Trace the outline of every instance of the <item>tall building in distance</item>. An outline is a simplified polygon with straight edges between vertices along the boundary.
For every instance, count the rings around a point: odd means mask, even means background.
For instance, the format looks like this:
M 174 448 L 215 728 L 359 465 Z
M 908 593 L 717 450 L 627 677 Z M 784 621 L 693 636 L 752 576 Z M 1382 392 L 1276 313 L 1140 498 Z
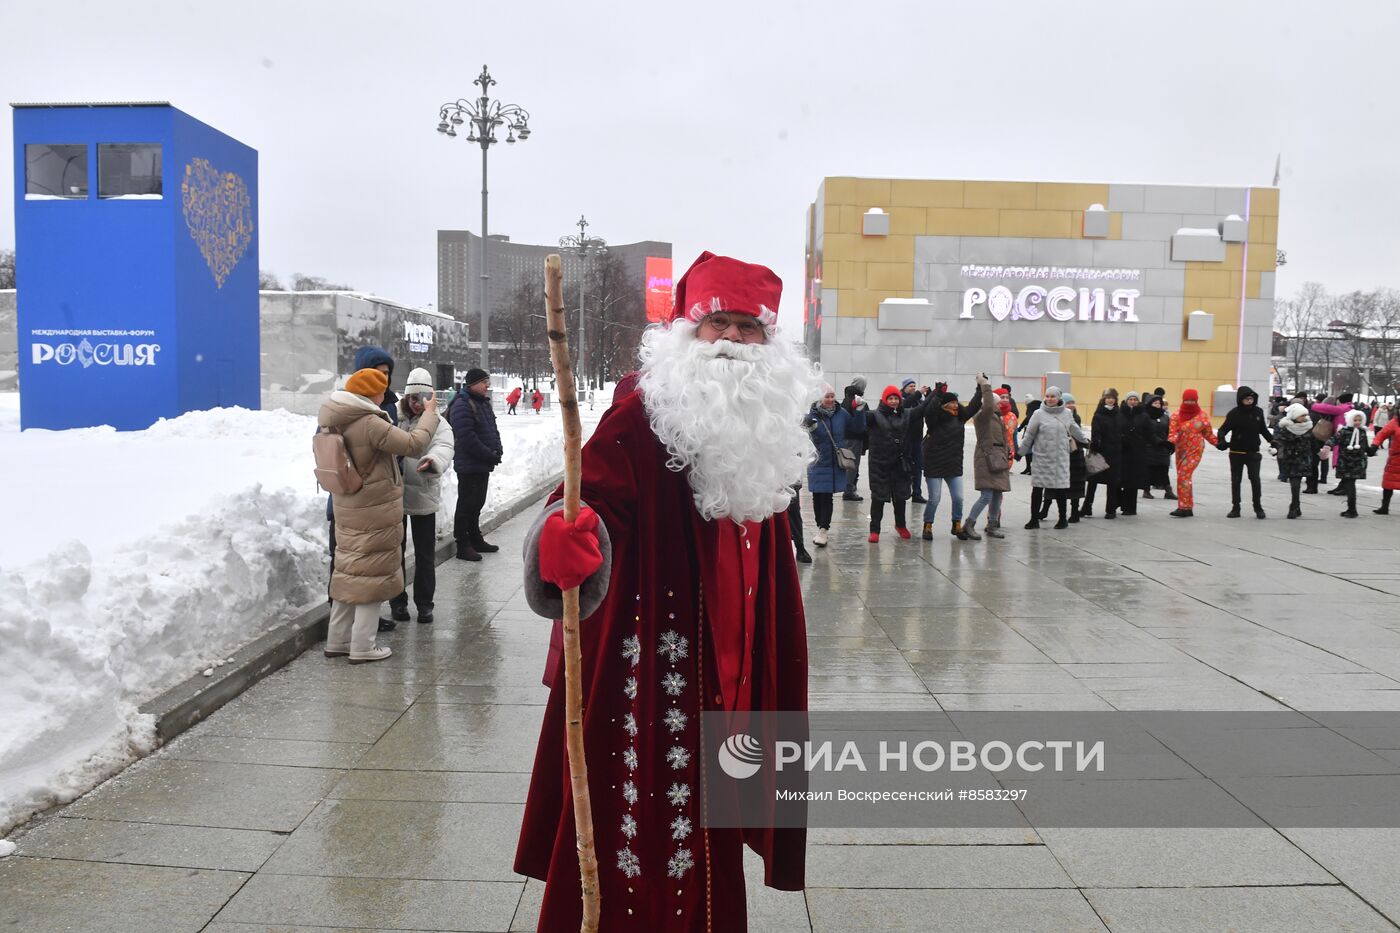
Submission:
M 460 319 L 476 320 L 480 298 L 480 238 L 469 230 L 438 230 L 438 309 Z M 544 259 L 551 253 L 561 253 L 565 282 L 577 281 L 583 272 L 583 257 L 561 250 L 557 244 L 541 245 L 512 242 L 507 235 L 492 234 L 488 246 L 489 299 L 493 316 L 502 310 L 522 275 L 543 277 Z M 644 294 L 648 320 L 657 320 L 671 307 L 672 243 L 648 240 L 633 243 L 608 245 L 608 255 L 622 260 L 630 280 L 635 281 L 638 292 Z

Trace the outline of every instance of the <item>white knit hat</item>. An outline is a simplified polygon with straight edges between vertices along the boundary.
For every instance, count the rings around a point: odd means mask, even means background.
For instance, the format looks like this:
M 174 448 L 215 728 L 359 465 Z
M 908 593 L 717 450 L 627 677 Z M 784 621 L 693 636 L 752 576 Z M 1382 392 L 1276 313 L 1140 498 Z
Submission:
M 404 394 L 408 395 L 417 394 L 433 394 L 435 390 L 431 376 L 426 369 L 420 367 L 412 370 L 409 375 L 405 387 Z

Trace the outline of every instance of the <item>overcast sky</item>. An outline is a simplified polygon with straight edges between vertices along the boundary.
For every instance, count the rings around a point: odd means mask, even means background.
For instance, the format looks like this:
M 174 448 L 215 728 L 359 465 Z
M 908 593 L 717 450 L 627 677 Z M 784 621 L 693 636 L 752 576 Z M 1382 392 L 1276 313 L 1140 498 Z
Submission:
M 1397 260 L 1400 5 L 1390 0 L 1322 4 L 1179 0 L 1175 2 L 812 2 L 608 3 L 247 0 L 222 4 L 5 0 L 0 16 L 0 86 L 6 101 L 166 100 L 259 150 L 261 266 L 285 277 L 295 271 L 326 276 L 410 304 L 436 303 L 436 229 L 479 227 L 480 150 L 434 132 L 440 103 L 476 92 L 471 82 L 486 62 L 499 82 L 493 93 L 531 112 L 531 140 L 491 150 L 491 230 L 525 242 L 552 243 L 586 212 L 594 233 L 616 242 L 672 240 L 678 275 L 703 248 L 771 265 L 784 280 L 783 321 L 800 322 L 805 209 L 826 175 L 1269 185 L 1277 152 L 1283 153 L 1280 296 L 1312 278 L 1336 290 L 1400 284 Z M 0 193 L 0 248 L 14 245 L 12 187 Z M 12 124 L 5 123 L 0 169 L 12 171 Z

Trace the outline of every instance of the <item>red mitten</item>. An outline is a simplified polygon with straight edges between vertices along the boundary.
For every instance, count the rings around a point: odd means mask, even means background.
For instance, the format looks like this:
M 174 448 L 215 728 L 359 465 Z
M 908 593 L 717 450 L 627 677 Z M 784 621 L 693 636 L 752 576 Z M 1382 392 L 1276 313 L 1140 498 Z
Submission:
M 546 520 L 541 532 L 539 548 L 541 578 L 565 590 L 579 586 L 602 565 L 602 559 L 596 531 L 600 520 L 591 508 L 582 507 L 575 522 L 570 523 L 565 520 L 562 510 L 551 514 Z

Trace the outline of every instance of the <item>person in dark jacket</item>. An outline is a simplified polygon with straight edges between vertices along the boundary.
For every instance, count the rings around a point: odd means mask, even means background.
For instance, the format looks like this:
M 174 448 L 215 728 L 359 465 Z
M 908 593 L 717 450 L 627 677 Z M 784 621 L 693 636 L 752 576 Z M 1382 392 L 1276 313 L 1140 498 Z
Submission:
M 1325 486 L 1328 481 L 1329 466 L 1331 462 L 1330 458 L 1320 456 L 1320 453 L 1326 445 L 1326 441 L 1314 438 L 1314 451 L 1316 456 L 1313 466 L 1313 472 L 1304 490 L 1304 494 L 1318 494 L 1320 485 Z M 1314 402 L 1310 404 L 1310 418 L 1315 425 L 1321 421 L 1333 422 L 1333 417 L 1322 413 L 1312 408 L 1312 404 L 1326 404 L 1329 397 L 1325 391 L 1317 394 Z
M 1108 465 L 1108 469 L 1089 477 L 1081 516 L 1087 517 L 1092 515 L 1092 509 L 1097 487 L 1102 484 L 1106 489 L 1105 519 L 1115 519 L 1117 514 L 1121 471 L 1123 422 L 1122 415 L 1118 408 L 1118 392 L 1114 387 L 1105 390 L 1091 422 L 1091 450 L 1102 455 Z
M 394 360 L 381 346 L 364 346 L 356 351 L 353 363 L 353 372 L 365 369 L 377 369 L 388 377 L 392 386 Z M 380 619 L 378 629 L 382 632 L 395 630 L 398 621 L 408 621 L 411 617 L 407 608 L 408 598 L 406 591 L 390 600 L 391 617 Z M 333 577 L 335 568 L 336 531 L 333 507 L 333 497 L 328 495 L 326 513 L 329 526 L 330 571 Z M 398 427 L 398 406 L 399 398 L 390 387 L 384 394 L 384 399 L 379 407 L 385 412 L 393 426 Z
M 1258 404 L 1258 394 L 1248 386 L 1241 386 L 1237 391 L 1237 404 L 1227 415 L 1218 433 L 1218 449 L 1229 452 L 1231 476 L 1232 508 L 1226 517 L 1237 518 L 1241 516 L 1241 475 L 1247 471 L 1251 486 L 1253 509 L 1257 519 L 1266 518 L 1261 499 L 1260 465 L 1261 461 L 1260 444 L 1261 438 L 1273 445 L 1274 439 L 1267 426 L 1264 413 Z
M 1294 401 L 1283 413 L 1274 434 L 1277 461 L 1280 473 L 1285 476 L 1290 485 L 1291 499 L 1287 519 L 1295 519 L 1301 517 L 1300 493 L 1304 480 L 1313 475 L 1312 461 L 1317 459 L 1312 440 L 1312 423 L 1308 406 L 1305 401 Z
M 1170 427 L 1170 421 L 1163 398 L 1154 393 L 1148 396 L 1143 407 L 1147 419 L 1144 460 L 1145 472 L 1142 499 L 1153 499 L 1152 491 L 1153 487 L 1165 489 L 1164 498 L 1175 499 L 1175 493 L 1171 490 L 1168 469 L 1173 448 L 1168 439 Z
M 846 445 L 853 455 L 855 462 L 854 466 L 847 471 L 847 478 L 842 498 L 846 501 L 862 501 L 863 497 L 858 494 L 857 489 L 860 467 L 860 460 L 865 451 L 868 439 L 867 426 L 857 427 L 853 418 L 846 437 Z M 856 376 L 845 389 L 841 406 L 850 416 L 870 410 L 863 400 L 867 385 L 865 376 Z
M 813 536 L 813 544 L 818 547 L 827 547 L 833 510 L 833 494 L 845 488 L 846 472 L 839 464 L 837 450 L 848 447 L 848 429 L 853 425 L 862 432 L 866 429 L 867 412 L 858 410 L 853 416 L 837 403 L 834 388 L 824 384 L 822 399 L 813 405 L 804 421 L 816 450 L 816 459 L 808 466 L 807 485 L 812 496 L 816 530 Z
M 907 413 L 902 410 L 902 394 L 895 386 L 887 386 L 883 393 L 880 405 L 868 418 L 869 458 L 868 477 L 871 494 L 871 506 L 869 543 L 878 543 L 885 504 L 892 501 L 896 531 L 904 540 L 911 537 L 906 520 L 906 504 L 914 483 L 913 459 Z
M 1018 439 L 1023 437 L 1031 418 L 1042 403 L 1039 399 L 1027 395 L 1025 417 L 1021 420 L 1017 429 Z M 1033 454 L 1028 452 L 1024 454 L 1025 468 L 1021 475 L 1030 475 L 1032 471 L 1032 464 Z M 1078 506 L 1078 499 L 1074 503 L 1077 514 Z
M 454 518 L 454 534 L 458 560 L 479 561 L 482 553 L 494 553 L 500 548 L 485 541 L 480 526 L 480 515 L 486 500 L 490 474 L 503 458 L 503 447 L 490 397 L 490 377 L 483 368 L 470 369 L 448 413 L 454 436 L 454 466 L 459 482 L 458 498 Z
M 928 433 L 923 442 L 923 472 L 928 488 L 928 501 L 924 508 L 923 540 L 932 540 L 932 528 L 941 498 L 942 488 L 945 483 L 952 497 L 952 535 L 958 536 L 962 533 L 963 503 L 962 481 L 966 432 L 965 424 L 981 410 L 982 400 L 980 393 L 976 393 L 968 406 L 961 405 L 958 394 L 947 389 L 946 384 L 939 383 L 934 388 L 922 412 Z
M 1375 456 L 1378 450 L 1369 441 L 1364 412 L 1353 410 L 1347 413 L 1345 424 L 1326 442 L 1338 455 L 1335 472 L 1347 504 L 1347 509 L 1340 513 L 1342 517 L 1351 518 L 1359 517 L 1356 507 L 1356 480 L 1366 478 L 1368 457 Z
M 911 501 L 917 504 L 923 504 L 927 501 L 922 492 L 922 484 L 917 478 L 921 476 L 923 466 L 922 443 L 924 432 L 922 413 L 927 393 L 927 386 L 920 388 L 914 378 L 906 378 L 901 385 L 902 400 L 901 407 L 908 415 L 911 448 L 914 456 L 915 482 Z
M 1137 514 L 1138 493 L 1146 481 L 1146 457 L 1149 429 L 1149 418 L 1137 392 L 1129 392 L 1125 397 L 1122 409 L 1122 456 L 1120 468 L 1119 507 L 1121 515 L 1132 516 Z

